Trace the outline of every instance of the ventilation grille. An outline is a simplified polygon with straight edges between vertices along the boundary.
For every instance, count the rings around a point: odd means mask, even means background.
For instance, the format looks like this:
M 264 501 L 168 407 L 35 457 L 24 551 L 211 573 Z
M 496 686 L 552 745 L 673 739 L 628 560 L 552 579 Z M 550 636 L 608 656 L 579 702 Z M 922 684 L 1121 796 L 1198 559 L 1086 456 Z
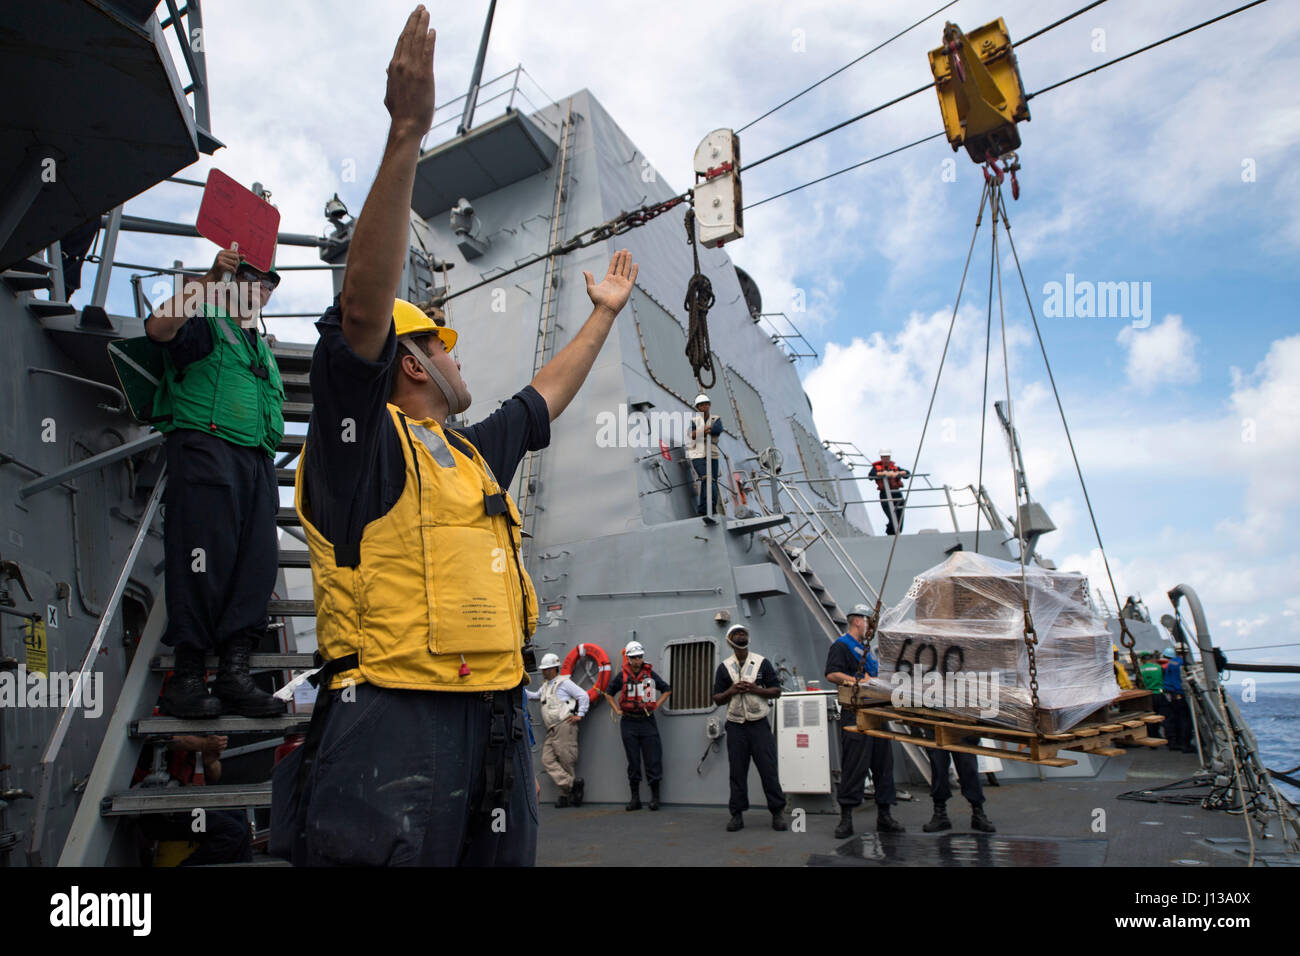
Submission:
M 715 668 L 715 647 L 712 641 L 693 641 L 669 645 L 669 682 L 672 687 L 672 694 L 669 700 L 669 711 L 703 710 L 713 708 L 712 687 Z

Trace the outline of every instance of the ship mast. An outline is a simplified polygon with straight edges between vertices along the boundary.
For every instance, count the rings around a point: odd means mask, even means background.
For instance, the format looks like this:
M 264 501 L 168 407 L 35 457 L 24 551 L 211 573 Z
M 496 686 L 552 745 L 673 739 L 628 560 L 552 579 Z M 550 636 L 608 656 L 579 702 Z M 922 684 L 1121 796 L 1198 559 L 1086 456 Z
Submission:
M 496 4 L 496 0 L 490 0 L 489 6 L 466 99 L 465 107 L 460 124 L 457 129 L 457 135 L 463 135 L 468 132 L 471 126 L 484 64 L 489 37 Z

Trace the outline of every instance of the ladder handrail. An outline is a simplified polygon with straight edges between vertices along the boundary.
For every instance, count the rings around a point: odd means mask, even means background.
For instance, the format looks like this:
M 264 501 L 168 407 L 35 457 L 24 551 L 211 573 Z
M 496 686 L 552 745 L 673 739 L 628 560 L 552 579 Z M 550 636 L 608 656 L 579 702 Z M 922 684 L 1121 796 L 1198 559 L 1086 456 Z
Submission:
M 106 605 L 93 638 L 86 651 L 74 684 L 44 751 L 40 765 L 40 781 L 32 823 L 29 858 L 39 862 L 45 820 L 48 810 L 53 765 L 58 756 L 71 723 L 74 702 L 80 702 L 82 686 L 94 667 L 103 641 L 114 618 L 145 539 L 161 504 L 162 495 L 167 483 L 166 469 L 164 465 L 154 489 L 141 517 L 136 533 L 109 600 Z
M 561 138 L 559 166 L 557 170 L 548 243 L 548 248 L 554 249 L 561 234 L 566 211 L 568 160 L 574 137 L 573 102 L 570 98 Z M 552 326 L 558 311 L 558 296 L 556 273 L 558 257 L 553 255 L 547 258 L 543 279 L 543 296 L 533 363 L 533 376 L 537 375 L 546 360 L 548 351 L 548 338 L 552 338 Z M 540 474 L 541 450 L 527 453 L 520 469 L 518 505 L 521 529 L 531 536 L 536 507 L 533 501 L 534 492 L 531 488 L 534 478 Z
M 848 577 L 850 582 L 866 601 L 879 600 L 879 595 L 825 520 L 820 517 L 821 512 L 814 508 L 801 489 L 787 485 L 783 480 L 777 477 L 776 482 L 787 494 L 795 507 L 805 519 L 811 523 L 815 514 L 824 531 L 817 535 L 809 545 L 814 544 L 819 540 L 824 540 L 828 551 Z

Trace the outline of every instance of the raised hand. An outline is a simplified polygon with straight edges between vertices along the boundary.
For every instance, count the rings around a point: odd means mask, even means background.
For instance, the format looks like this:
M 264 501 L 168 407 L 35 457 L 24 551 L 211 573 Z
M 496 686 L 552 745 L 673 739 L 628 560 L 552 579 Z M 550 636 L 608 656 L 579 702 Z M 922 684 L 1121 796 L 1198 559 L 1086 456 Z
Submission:
M 237 249 L 237 244 L 232 244 L 231 249 L 223 249 L 218 252 L 211 267 L 204 277 L 204 283 L 211 283 L 224 280 L 238 269 L 241 259 Z
M 615 315 L 623 308 L 627 301 L 638 274 L 638 265 L 632 262 L 631 254 L 626 248 L 615 253 L 611 260 L 606 274 L 600 283 L 596 284 L 591 272 L 584 272 L 589 297 L 597 308 L 603 308 Z
M 430 15 L 421 4 L 411 13 L 397 42 L 392 60 L 387 70 L 388 79 L 384 103 L 391 116 L 394 129 L 423 135 L 432 124 L 435 102 L 435 91 L 433 61 L 436 31 L 429 29 Z

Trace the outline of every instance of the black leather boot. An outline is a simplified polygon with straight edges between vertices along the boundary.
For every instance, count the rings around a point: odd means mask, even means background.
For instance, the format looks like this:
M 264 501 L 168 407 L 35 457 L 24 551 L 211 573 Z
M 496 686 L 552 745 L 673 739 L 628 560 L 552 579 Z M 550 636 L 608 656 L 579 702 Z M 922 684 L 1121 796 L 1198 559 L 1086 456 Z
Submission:
M 935 802 L 932 818 L 922 827 L 923 831 L 928 833 L 935 832 L 944 831 L 952 829 L 952 824 L 947 814 L 945 802 Z
M 222 701 L 209 694 L 205 681 L 204 653 L 193 646 L 182 645 L 175 648 L 175 663 L 162 698 L 162 708 L 169 714 L 178 718 L 193 719 L 209 718 L 219 716 L 222 711 Z
M 576 778 L 572 785 L 570 793 L 570 802 L 573 807 L 581 807 L 585 789 L 585 783 L 583 778 Z
M 852 807 L 842 806 L 840 821 L 834 832 L 835 838 L 840 839 L 845 838 L 853 834 L 854 830 L 853 826 Z
M 878 805 L 876 832 L 899 833 L 905 832 L 905 827 L 893 818 L 890 809 L 888 805 Z
M 778 831 L 785 831 L 789 828 L 784 819 L 782 810 L 772 811 L 772 829 Z
M 249 673 L 249 658 L 255 641 L 245 636 L 237 636 L 226 641 L 221 650 L 220 666 L 217 678 L 213 686 L 213 692 L 221 701 L 224 713 L 250 717 L 264 717 L 280 715 L 286 712 L 286 702 L 278 699 L 261 689 L 253 682 Z
M 973 829 L 981 832 L 990 833 L 996 832 L 996 828 L 984 813 L 982 805 L 972 807 L 971 825 Z
M 735 832 L 743 828 L 744 824 L 742 815 L 739 813 L 732 813 L 725 829 L 729 832 Z
M 556 808 L 566 808 L 570 806 L 570 796 L 562 792 L 557 795 L 555 803 Z
M 628 812 L 642 809 L 642 804 L 639 795 L 639 781 L 630 781 L 631 799 L 625 808 Z
M 647 808 L 652 811 L 660 810 L 659 795 L 660 784 L 657 780 L 649 783 L 651 793 L 651 797 Z

